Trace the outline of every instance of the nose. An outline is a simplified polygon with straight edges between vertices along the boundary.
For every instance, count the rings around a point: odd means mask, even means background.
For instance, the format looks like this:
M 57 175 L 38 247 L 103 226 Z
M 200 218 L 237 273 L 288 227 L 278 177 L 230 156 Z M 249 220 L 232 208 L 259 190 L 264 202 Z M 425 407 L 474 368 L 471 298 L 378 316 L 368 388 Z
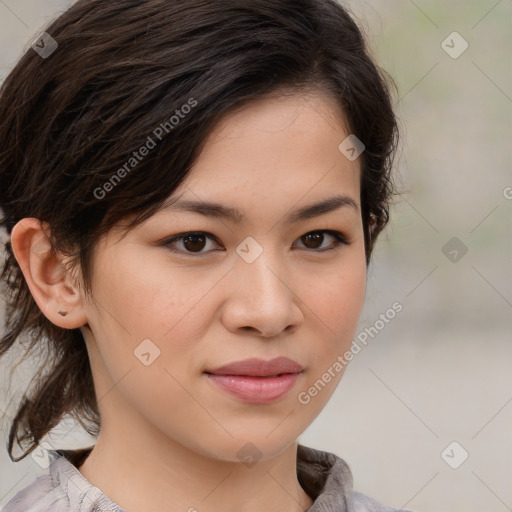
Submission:
M 228 289 L 229 296 L 225 304 L 222 317 L 224 325 L 229 331 L 234 333 L 247 330 L 254 331 L 264 337 L 274 337 L 285 331 L 295 330 L 303 321 L 303 316 L 300 306 L 301 301 L 294 288 L 294 279 L 283 263 L 279 263 L 278 258 L 273 256 L 269 250 L 265 250 L 254 262 L 249 263 L 240 258 L 235 262 L 235 266 L 230 274 Z

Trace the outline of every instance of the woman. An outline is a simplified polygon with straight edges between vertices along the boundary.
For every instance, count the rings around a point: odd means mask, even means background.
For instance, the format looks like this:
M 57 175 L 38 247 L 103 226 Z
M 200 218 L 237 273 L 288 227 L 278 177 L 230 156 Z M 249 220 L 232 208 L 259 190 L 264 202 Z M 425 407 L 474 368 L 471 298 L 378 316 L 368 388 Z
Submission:
M 297 444 L 297 439 L 328 402 L 345 369 L 365 294 L 366 272 L 377 236 L 387 224 L 397 127 L 385 78 L 366 51 L 363 36 L 345 9 L 334 0 L 176 0 L 78 1 L 47 28 L 6 79 L 0 92 L 0 201 L 9 238 L 3 281 L 7 304 L 7 331 L 0 345 L 2 356 L 25 334 L 35 348 L 48 347 L 42 371 L 22 402 L 10 430 L 8 449 L 12 461 L 14 442 L 31 453 L 66 414 L 74 416 L 98 441 L 89 449 L 72 451 L 50 446 L 50 471 L 17 494 L 3 511 L 212 511 L 393 511 L 354 490 L 351 471 L 341 457 Z

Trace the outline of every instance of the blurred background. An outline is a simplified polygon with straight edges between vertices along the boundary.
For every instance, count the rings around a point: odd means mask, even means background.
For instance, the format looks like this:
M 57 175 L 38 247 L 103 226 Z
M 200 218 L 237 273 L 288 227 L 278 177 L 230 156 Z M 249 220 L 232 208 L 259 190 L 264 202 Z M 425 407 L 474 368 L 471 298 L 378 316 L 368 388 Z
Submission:
M 392 506 L 423 512 L 504 512 L 512 510 L 512 190 L 512 0 L 401 0 L 343 1 L 358 19 L 381 66 L 389 72 L 399 89 L 396 106 L 402 129 L 402 144 L 397 165 L 397 181 L 402 192 L 393 208 L 390 225 L 378 242 L 369 271 L 366 303 L 357 332 L 370 332 L 367 343 L 350 364 L 335 394 L 317 419 L 298 440 L 303 444 L 338 454 L 348 462 L 354 474 L 356 489 Z M 0 0 L 0 79 L 4 78 L 46 23 L 73 2 L 62 0 Z M 25 363 L 16 368 L 11 386 L 6 387 L 12 362 L 8 357 L 0 365 L 0 414 L 6 410 L 0 453 L 0 509 L 17 492 L 46 470 L 31 456 L 12 464 L 5 448 L 9 415 L 34 370 Z M 62 426 L 67 435 L 59 447 L 89 446 L 92 440 L 78 430 L 70 435 L 68 426 Z M 383 325 L 377 320 L 397 301 L 404 307 L 393 319 Z

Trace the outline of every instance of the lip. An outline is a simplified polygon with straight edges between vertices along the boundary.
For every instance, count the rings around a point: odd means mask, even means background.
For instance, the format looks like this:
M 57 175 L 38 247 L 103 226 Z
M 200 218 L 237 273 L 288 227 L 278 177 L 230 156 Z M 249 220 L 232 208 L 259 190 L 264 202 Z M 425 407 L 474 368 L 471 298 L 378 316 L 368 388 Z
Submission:
M 277 376 L 281 374 L 288 374 L 302 372 L 303 368 L 300 364 L 286 357 L 277 357 L 268 361 L 256 358 L 252 358 L 227 364 L 213 370 L 207 370 L 206 373 L 217 375 L 228 375 L 243 376 L 264 377 Z
M 297 362 L 285 357 L 278 357 L 269 361 L 253 358 L 228 364 L 213 370 L 206 371 L 208 379 L 224 391 L 246 402 L 263 404 L 272 402 L 282 397 L 292 389 L 303 370 L 302 366 Z

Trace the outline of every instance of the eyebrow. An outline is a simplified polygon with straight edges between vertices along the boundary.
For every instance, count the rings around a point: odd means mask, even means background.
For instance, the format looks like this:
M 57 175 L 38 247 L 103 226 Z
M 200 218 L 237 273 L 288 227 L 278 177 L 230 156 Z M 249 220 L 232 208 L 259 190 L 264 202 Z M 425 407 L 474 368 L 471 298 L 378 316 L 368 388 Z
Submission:
M 229 220 L 237 225 L 241 223 L 246 219 L 244 214 L 239 208 L 230 207 L 217 203 L 192 200 L 179 200 L 175 198 L 163 206 L 161 211 L 182 211 L 196 213 L 209 217 Z M 316 203 L 308 205 L 287 214 L 284 219 L 285 224 L 290 224 L 310 219 L 336 210 L 343 207 L 348 207 L 358 212 L 359 208 L 358 204 L 350 197 L 346 195 L 337 195 Z

